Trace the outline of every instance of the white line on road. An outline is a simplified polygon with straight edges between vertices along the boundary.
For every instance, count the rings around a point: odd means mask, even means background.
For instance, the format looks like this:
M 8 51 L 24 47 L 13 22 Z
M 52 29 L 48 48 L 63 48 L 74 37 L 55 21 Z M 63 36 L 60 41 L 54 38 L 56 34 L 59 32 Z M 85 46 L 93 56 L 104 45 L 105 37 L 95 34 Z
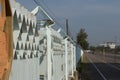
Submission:
M 107 80 L 103 74 L 102 73 L 93 62 L 90 58 L 87 57 L 92 64 L 101 76 L 104 80 Z
M 116 69 L 120 71 L 120 68 L 117 67 L 109 63 L 107 63 L 107 64 Z
M 105 63 L 110 66 L 114 68 L 115 69 L 119 70 L 120 72 L 120 68 L 119 68 L 116 66 L 112 64 L 108 63 L 106 63 L 108 62 L 102 59 L 97 58 L 97 60 L 102 61 L 104 63 Z M 95 57 L 94 55 L 93 57 Z

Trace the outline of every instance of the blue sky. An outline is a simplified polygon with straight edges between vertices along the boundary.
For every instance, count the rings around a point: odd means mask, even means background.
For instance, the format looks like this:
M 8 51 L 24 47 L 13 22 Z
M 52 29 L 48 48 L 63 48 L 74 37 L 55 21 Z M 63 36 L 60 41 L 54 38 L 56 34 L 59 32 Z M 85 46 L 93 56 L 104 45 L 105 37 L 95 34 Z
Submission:
M 102 43 L 106 41 L 113 41 L 117 40 L 118 43 L 120 43 L 120 9 L 120 0 L 37 0 L 40 1 L 43 6 L 47 9 L 47 6 L 50 10 L 50 14 L 56 17 L 60 24 L 64 26 L 65 28 L 65 19 L 68 18 L 69 20 L 69 24 L 70 30 L 72 34 L 74 37 L 74 39 L 76 35 L 80 29 L 81 28 L 85 28 L 85 29 L 88 34 L 88 40 L 92 45 L 96 45 L 100 43 Z M 15 0 L 21 3 L 24 6 L 30 10 L 34 9 L 36 5 L 33 0 Z

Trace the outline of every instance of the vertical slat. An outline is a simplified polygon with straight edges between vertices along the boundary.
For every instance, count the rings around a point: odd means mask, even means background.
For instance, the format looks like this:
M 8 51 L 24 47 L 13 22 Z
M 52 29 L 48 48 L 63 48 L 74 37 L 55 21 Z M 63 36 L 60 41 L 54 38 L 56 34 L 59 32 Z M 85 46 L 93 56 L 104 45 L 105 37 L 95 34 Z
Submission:
M 7 62 L 5 66 L 7 67 L 6 70 L 4 70 L 3 74 L 4 72 L 2 80 L 8 80 L 9 78 L 9 76 L 11 68 L 12 61 L 13 47 L 13 39 L 12 35 L 13 37 L 12 31 L 13 33 L 12 29 L 13 31 L 12 26 L 12 15 L 10 5 L 9 0 L 0 0 L 1 4 L 1 6 L 2 10 L 0 11 L 2 11 L 1 14 L 2 17 L 6 18 L 5 23 L 3 26 L 4 28 L 3 27 L 3 32 L 5 32 L 6 42 L 7 46 L 6 44 L 7 50 L 6 49 L 7 52 L 6 53 L 8 57 L 7 60 Z
M 0 0 L 2 9 L 1 12 L 2 10 L 1 15 L 2 17 L 6 17 L 5 6 L 5 0 L 1 0 L 1 2 Z

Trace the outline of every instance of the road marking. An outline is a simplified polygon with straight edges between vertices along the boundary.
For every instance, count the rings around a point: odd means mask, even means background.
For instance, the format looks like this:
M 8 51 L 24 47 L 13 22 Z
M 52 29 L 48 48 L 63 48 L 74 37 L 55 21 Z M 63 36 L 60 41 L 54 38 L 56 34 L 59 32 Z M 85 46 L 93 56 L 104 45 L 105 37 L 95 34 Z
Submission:
M 116 69 L 120 71 L 120 68 L 116 67 L 116 66 L 109 63 L 107 63 L 107 64 Z
M 92 64 L 101 76 L 104 80 L 107 80 L 103 74 L 102 73 L 92 61 L 91 59 L 87 57 Z
M 115 66 L 116 65 L 109 64 L 111 63 L 107 63 L 107 61 L 103 60 L 97 58 L 98 60 L 103 62 L 104 63 L 105 63 L 110 66 L 120 71 L 120 68 Z M 94 55 L 93 57 L 95 57 Z

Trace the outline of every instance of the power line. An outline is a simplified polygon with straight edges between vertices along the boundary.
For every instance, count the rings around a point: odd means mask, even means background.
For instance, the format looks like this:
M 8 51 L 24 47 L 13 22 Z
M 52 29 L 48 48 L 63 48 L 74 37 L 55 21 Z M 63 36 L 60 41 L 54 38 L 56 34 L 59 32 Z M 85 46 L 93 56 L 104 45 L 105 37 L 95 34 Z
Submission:
M 53 14 L 51 15 L 54 20 L 56 23 L 56 25 L 57 23 L 59 27 L 64 28 L 62 24 L 60 24 L 58 20 L 60 20 L 54 13 L 47 5 L 48 4 L 45 4 L 44 0 L 42 3 L 45 5 L 47 10 L 51 12 L 49 13 Z
M 45 2 L 41 1 L 41 3 L 40 2 L 39 0 L 34 0 L 35 3 L 43 8 L 47 13 L 51 13 L 51 14 L 49 14 L 53 19 L 58 26 L 62 28 L 65 28 L 63 27 L 64 26 L 59 23 L 59 21 L 57 19 L 58 19 L 58 17 L 57 18 L 53 11 L 45 4 Z M 43 5 L 41 3 L 43 3 Z M 45 7 L 43 5 L 45 5 Z M 48 11 L 50 11 L 48 12 Z M 52 14 L 52 15 L 51 15 Z
M 65 27 L 62 26 L 66 26 L 60 23 L 59 21 L 61 21 L 60 18 L 59 18 L 54 14 L 54 12 L 47 6 L 47 4 L 43 1 L 40 2 L 39 0 L 34 0 L 34 2 L 39 6 L 41 6 L 47 13 L 51 13 L 51 14 L 49 14 L 52 18 L 55 21 L 56 25 L 58 25 L 61 28 L 64 34 L 66 35 L 65 29 L 64 31 Z M 68 32 L 69 32 L 69 36 L 71 36 L 72 37 L 71 32 L 70 32 L 70 29 L 68 29 Z M 45 7 L 43 5 L 45 5 Z M 43 3 L 41 4 L 41 3 Z M 42 4 L 44 4 L 42 5 Z
M 38 5 L 37 1 L 35 0 L 32 1 L 36 2 L 34 3 Z

